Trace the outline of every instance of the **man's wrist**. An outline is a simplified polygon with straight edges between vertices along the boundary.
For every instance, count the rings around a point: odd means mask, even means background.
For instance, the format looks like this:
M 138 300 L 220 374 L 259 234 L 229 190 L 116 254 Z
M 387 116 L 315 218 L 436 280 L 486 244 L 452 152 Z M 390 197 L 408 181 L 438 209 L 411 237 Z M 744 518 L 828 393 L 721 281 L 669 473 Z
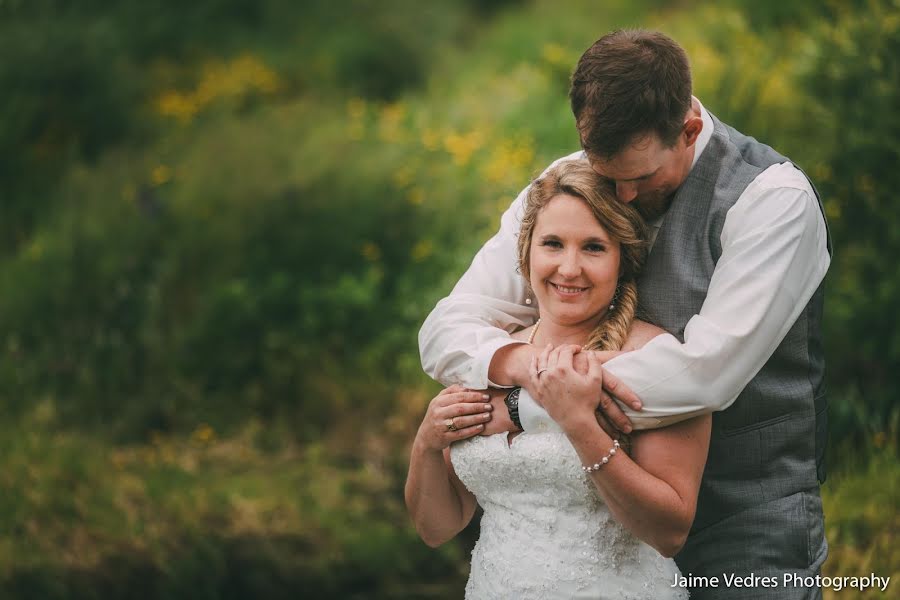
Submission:
M 521 386 L 528 380 L 528 368 L 534 349 L 530 344 L 524 342 L 502 346 L 494 354 L 489 367 L 489 380 L 502 385 L 510 385 Z

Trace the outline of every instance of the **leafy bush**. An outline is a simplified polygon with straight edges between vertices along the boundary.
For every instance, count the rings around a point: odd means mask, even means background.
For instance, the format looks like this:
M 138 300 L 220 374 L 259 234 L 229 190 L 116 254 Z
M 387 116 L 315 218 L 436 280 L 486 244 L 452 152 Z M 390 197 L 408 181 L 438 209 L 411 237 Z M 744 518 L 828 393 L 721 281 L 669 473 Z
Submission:
M 895 3 L 884 0 L 866 1 L 864 12 L 842 7 L 835 22 L 821 26 L 816 63 L 805 84 L 829 109 L 829 119 L 822 124 L 830 152 L 819 170 L 819 183 L 829 214 L 836 249 L 828 287 L 826 326 L 830 375 L 836 389 L 851 407 L 836 406 L 838 414 L 849 418 L 836 421 L 833 429 L 842 440 L 857 433 L 867 436 L 880 432 L 897 431 L 900 415 L 896 374 L 900 368 L 900 333 L 893 315 L 900 292 L 900 265 L 888 258 L 900 251 L 900 229 L 891 223 L 893 208 L 898 206 L 895 191 L 900 185 L 900 175 L 896 167 L 900 159 L 900 117 L 894 107 L 900 103 L 900 16 Z
M 852 446 L 859 463 L 839 452 L 826 497 L 835 573 L 873 563 L 865 547 L 888 548 L 897 528 L 875 514 L 892 500 L 889 484 L 865 504 L 846 490 L 868 490 L 895 456 L 898 335 L 891 319 L 900 274 L 886 257 L 897 245 L 890 194 L 897 185 L 897 10 L 888 0 L 866 1 L 864 12 L 807 3 L 762 15 L 735 2 L 687 11 L 655 1 L 608 3 L 600 15 L 594 1 L 535 2 L 516 10 L 505 2 L 432 3 L 427 11 L 402 11 L 403 2 L 300 3 L 217 0 L 171 10 L 139 3 L 0 2 L 0 47 L 0 81 L 4 86 L 0 147 L 11 158 L 0 167 L 5 252 L 0 260 L 0 400 L 6 428 L 0 432 L 0 449 L 7 458 L 0 512 L 7 517 L 0 561 L 11 566 L 0 581 L 0 595 L 48 597 L 278 597 L 299 589 L 327 597 L 412 597 L 454 595 L 464 577 L 469 536 L 435 553 L 423 548 L 407 524 L 400 497 L 407 449 L 433 385 L 419 371 L 415 331 L 436 300 L 448 292 L 517 192 L 551 160 L 578 148 L 565 95 L 569 73 L 581 51 L 606 29 L 638 23 L 663 28 L 684 44 L 692 58 L 698 97 L 718 116 L 783 151 L 806 168 L 823 193 L 836 247 L 826 302 L 832 433 Z M 73 89 L 82 92 L 67 105 L 56 100 Z M 793 22 L 801 12 L 813 20 L 800 30 Z

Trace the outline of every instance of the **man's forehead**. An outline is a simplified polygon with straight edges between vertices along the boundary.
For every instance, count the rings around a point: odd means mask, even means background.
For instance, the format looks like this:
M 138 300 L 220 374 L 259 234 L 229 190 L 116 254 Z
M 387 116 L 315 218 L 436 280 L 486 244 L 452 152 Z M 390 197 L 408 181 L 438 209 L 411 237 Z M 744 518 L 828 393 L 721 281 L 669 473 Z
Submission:
M 594 171 L 600 175 L 609 179 L 621 181 L 635 180 L 647 177 L 655 173 L 661 165 L 661 161 L 657 155 L 632 156 L 624 157 L 618 155 L 608 160 L 594 159 L 590 161 Z
M 610 179 L 623 180 L 638 179 L 652 174 L 657 171 L 663 162 L 665 149 L 656 136 L 646 136 L 635 141 L 614 156 L 608 158 L 594 157 L 588 156 L 592 168 L 599 174 Z

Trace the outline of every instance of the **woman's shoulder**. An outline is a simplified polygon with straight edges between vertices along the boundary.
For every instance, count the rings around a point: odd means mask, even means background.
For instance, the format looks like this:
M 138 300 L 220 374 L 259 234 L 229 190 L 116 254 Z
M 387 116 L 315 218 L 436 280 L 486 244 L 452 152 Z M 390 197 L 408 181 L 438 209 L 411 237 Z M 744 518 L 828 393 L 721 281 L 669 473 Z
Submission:
M 528 341 L 531 333 L 535 326 L 534 325 L 518 330 L 509 335 L 511 338 L 522 341 Z
M 665 330 L 653 324 L 635 318 L 630 328 L 628 336 L 622 348 L 622 351 L 632 351 L 640 348 L 657 336 L 666 332 Z

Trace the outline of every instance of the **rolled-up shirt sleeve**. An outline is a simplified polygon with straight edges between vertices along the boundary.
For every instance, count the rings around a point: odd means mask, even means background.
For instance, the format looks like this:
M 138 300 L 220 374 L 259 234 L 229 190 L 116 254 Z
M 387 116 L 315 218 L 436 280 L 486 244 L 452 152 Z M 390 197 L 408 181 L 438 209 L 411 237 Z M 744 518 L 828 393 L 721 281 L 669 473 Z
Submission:
M 440 301 L 426 319 L 419 333 L 419 347 L 423 368 L 428 375 L 445 385 L 460 384 L 472 389 L 488 388 L 488 369 L 494 353 L 504 346 L 519 342 L 511 337 L 509 333 L 532 324 L 537 316 L 537 310 L 525 304 L 526 288 L 524 280 L 516 269 L 516 244 L 526 187 L 502 216 L 500 229 L 481 249 L 450 295 Z
M 690 417 L 728 408 L 771 356 L 823 280 L 830 263 L 825 222 L 813 190 L 803 174 L 788 162 L 769 168 L 751 183 L 728 213 L 721 233 L 722 253 L 714 271 L 703 307 L 686 325 L 683 343 L 669 333 L 656 337 L 639 350 L 619 356 L 604 366 L 640 397 L 644 408 L 639 412 L 623 407 L 637 429 L 658 428 Z M 440 301 L 425 322 L 418 337 L 424 371 L 445 385 L 458 383 L 474 389 L 487 387 L 490 362 L 497 349 L 516 342 L 509 333 L 532 324 L 537 316 L 535 308 L 525 305 L 526 284 L 516 269 L 516 240 L 526 188 L 502 217 L 500 230 L 477 254 L 471 266 L 448 297 Z M 530 430 L 549 418 L 524 390 L 518 399 L 523 428 Z

